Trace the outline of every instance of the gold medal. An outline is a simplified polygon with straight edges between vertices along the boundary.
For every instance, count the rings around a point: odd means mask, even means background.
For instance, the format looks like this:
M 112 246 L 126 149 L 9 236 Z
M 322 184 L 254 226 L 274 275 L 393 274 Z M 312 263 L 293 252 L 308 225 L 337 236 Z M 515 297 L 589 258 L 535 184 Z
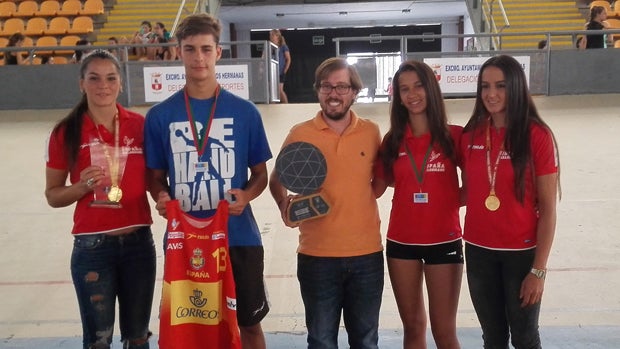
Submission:
M 485 203 L 485 207 L 490 211 L 497 211 L 500 206 L 500 201 L 497 196 L 493 195 L 495 194 L 491 194 L 486 198 Z
M 120 202 L 120 201 L 122 197 L 122 190 L 117 186 L 112 186 L 109 191 L 108 194 L 108 199 L 113 202 Z

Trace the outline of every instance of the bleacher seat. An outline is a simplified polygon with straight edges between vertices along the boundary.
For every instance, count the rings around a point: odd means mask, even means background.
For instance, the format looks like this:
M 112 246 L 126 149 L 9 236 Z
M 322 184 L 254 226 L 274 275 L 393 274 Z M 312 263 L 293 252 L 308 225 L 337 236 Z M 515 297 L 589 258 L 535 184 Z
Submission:
M 2 37 L 0 37 L 0 48 L 5 48 L 8 44 L 8 38 Z M 0 51 L 0 60 L 3 60 L 4 58 L 4 52 L 2 51 Z
M 25 30 L 24 35 L 31 36 L 41 36 L 47 28 L 47 19 L 46 19 L 42 17 L 33 17 L 28 20 L 26 26 Z
M 57 12 L 57 15 L 62 16 L 77 16 L 82 8 L 82 3 L 78 0 L 65 0 L 62 4 L 62 5 L 61 9 Z
M 10 18 L 5 21 L 1 31 L 0 35 L 5 36 L 10 36 L 17 32 L 22 33 L 25 31 L 25 26 L 24 21 L 20 18 Z
M 45 17 L 53 17 L 57 15 L 57 13 L 60 9 L 60 3 L 56 0 L 46 0 L 41 3 L 39 10 L 35 14 L 36 16 Z
M 620 1 L 615 1 L 613 8 L 615 16 L 618 17 L 620 17 Z
M 94 26 L 93 22 L 92 17 L 88 16 L 81 16 L 74 18 L 70 28 L 67 32 L 69 34 L 91 34 L 94 30 Z
M 54 61 L 54 64 L 67 64 L 69 63 L 69 59 L 67 57 L 61 56 L 55 56 L 53 57 Z
M 59 46 L 76 46 L 76 43 L 81 39 L 79 36 L 75 35 L 66 35 L 60 39 Z M 74 50 L 68 50 L 60 49 L 55 51 L 55 54 L 60 55 L 69 55 L 74 53 Z
M 42 57 L 41 57 L 36 56 L 31 59 L 33 60 L 26 60 L 25 64 L 28 65 L 40 65 L 42 62 Z
M 80 15 L 84 15 L 93 16 L 100 15 L 104 13 L 104 4 L 102 0 L 86 0 L 84 3 L 83 8 L 79 13 Z
M 31 17 L 35 16 L 36 11 L 38 11 L 39 7 L 37 2 L 33 0 L 25 0 L 21 2 L 20 2 L 18 6 L 17 10 L 18 11 L 13 14 L 14 17 Z
M 58 41 L 56 37 L 54 36 L 43 36 L 39 38 L 38 38 L 36 42 L 35 47 L 57 47 L 58 45 Z M 44 50 L 36 50 L 35 53 L 37 55 L 50 55 L 54 54 L 55 49 L 46 49 Z
M 611 7 L 610 3 L 608 1 L 604 0 L 595 0 L 591 2 L 589 6 L 590 10 L 593 6 L 599 6 L 604 7 L 608 16 L 609 17 L 613 17 L 615 16 L 615 12 Z
M 609 18 L 605 21 L 608 23 L 609 27 L 609 29 L 612 29 L 617 30 L 615 29 L 620 29 L 620 19 L 616 18 Z M 618 40 L 620 39 L 620 34 L 608 34 L 611 35 L 611 39 L 614 43 Z
M 0 2 L 0 18 L 9 18 L 13 16 L 13 14 L 17 12 L 17 6 L 14 2 L 10 1 L 3 1 L 5 2 Z
M 48 29 L 43 33 L 46 35 L 63 35 L 67 34 L 71 26 L 68 17 L 55 17 L 50 20 L 48 25 Z

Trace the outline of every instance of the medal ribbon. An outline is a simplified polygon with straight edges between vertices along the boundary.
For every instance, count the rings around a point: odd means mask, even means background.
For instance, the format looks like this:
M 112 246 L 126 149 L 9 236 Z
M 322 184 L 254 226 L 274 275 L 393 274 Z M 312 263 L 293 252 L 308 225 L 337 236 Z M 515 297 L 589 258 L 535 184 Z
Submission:
M 103 145 L 104 150 L 104 154 L 108 163 L 110 170 L 111 179 L 111 183 L 113 187 L 119 187 L 119 180 L 120 154 L 120 131 L 120 123 L 118 114 L 118 110 L 114 116 L 114 157 L 111 157 L 109 152 L 107 143 L 104 140 L 99 130 L 99 125 L 96 125 L 96 128 L 99 138 Z
M 210 131 L 216 108 L 217 100 L 219 96 L 220 89 L 220 85 L 218 84 L 215 90 L 215 98 L 212 105 L 209 117 L 207 121 L 207 126 L 203 128 L 201 133 L 198 132 L 194 119 L 194 114 L 189 100 L 189 96 L 186 88 L 184 88 L 184 92 L 185 100 L 186 110 L 190 123 L 195 146 L 198 154 L 199 160 L 205 150 L 207 143 L 208 135 Z
M 493 169 L 491 169 L 491 159 L 490 161 L 491 153 L 491 142 L 490 135 L 491 121 L 489 117 L 489 122 L 486 131 L 486 154 L 487 172 L 490 185 L 490 195 L 495 197 L 495 192 L 496 176 L 498 171 L 498 167 L 501 156 L 502 151 L 504 150 L 504 146 L 503 141 L 500 147 L 497 157 L 494 164 Z
M 421 191 L 425 171 L 427 162 L 432 148 L 432 144 L 429 144 L 425 155 L 423 161 L 421 168 L 418 171 L 414 158 L 405 141 L 404 145 L 415 175 L 417 181 L 419 185 Z

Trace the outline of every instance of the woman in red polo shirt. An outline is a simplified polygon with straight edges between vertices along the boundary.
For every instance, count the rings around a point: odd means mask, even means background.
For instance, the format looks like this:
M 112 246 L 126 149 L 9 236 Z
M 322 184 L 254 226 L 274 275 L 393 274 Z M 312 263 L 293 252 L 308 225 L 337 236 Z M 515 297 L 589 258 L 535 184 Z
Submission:
M 541 348 L 538 321 L 548 259 L 555 231 L 556 211 L 559 183 L 559 163 L 555 140 L 552 132 L 539 115 L 531 97 L 521 63 L 509 56 L 501 55 L 487 60 L 480 68 L 474 112 L 464 129 L 460 149 L 463 165 L 467 206 L 464 228 L 465 249 L 468 282 L 471 298 L 482 328 L 485 348 L 507 348 L 510 340 L 515 348 Z
M 429 299 L 429 315 L 433 337 L 438 348 L 460 349 L 456 333 L 456 316 L 463 270 L 461 231 L 459 218 L 460 194 L 457 170 L 457 147 L 463 127 L 449 125 L 439 85 L 431 68 L 422 62 L 410 61 L 401 64 L 393 79 L 393 99 L 390 116 L 391 126 L 382 143 L 381 152 L 382 163 L 376 166 L 374 185 L 375 192 L 379 197 L 389 185 L 395 187 L 386 244 L 387 264 L 394 293 L 404 329 L 404 348 L 426 348 L 426 331 L 427 317 L 424 304 L 423 283 L 425 278 Z
M 156 256 L 151 230 L 151 213 L 146 194 L 145 167 L 143 152 L 143 116 L 124 109 L 117 101 L 121 88 L 121 68 L 116 58 L 109 51 L 97 50 L 82 59 L 79 84 L 83 98 L 70 113 L 55 126 L 50 136 L 46 157 L 46 186 L 45 193 L 49 206 L 64 207 L 75 204 L 73 231 L 74 241 L 71 262 L 71 270 L 80 310 L 83 332 L 83 349 L 102 345 L 109 347 L 113 336 L 116 302 L 118 298 L 120 330 L 124 348 L 149 349 L 149 325 L 155 280 Z

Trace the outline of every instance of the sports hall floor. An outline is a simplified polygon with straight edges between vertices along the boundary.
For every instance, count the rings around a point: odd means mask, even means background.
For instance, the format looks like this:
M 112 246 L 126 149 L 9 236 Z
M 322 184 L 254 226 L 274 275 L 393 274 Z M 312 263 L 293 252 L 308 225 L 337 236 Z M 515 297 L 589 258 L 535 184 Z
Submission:
M 620 175 L 620 95 L 583 95 L 575 96 L 535 97 L 535 101 L 543 117 L 555 131 L 560 147 L 563 197 L 559 204 L 556 237 L 551 255 L 540 321 L 543 346 L 547 349 L 589 348 L 604 349 L 620 348 Z M 70 232 L 73 208 L 53 209 L 47 205 L 44 196 L 44 151 L 46 137 L 54 122 L 66 114 L 67 110 L 0 111 L 0 220 L 4 222 L 0 226 L 0 348 L 72 349 L 81 347 L 81 326 L 69 270 L 69 263 L 72 240 Z M 284 227 L 270 195 L 265 191 L 253 204 L 265 246 L 265 274 L 272 310 L 263 322 L 269 349 L 305 348 L 304 311 L 296 278 L 296 261 L 297 231 Z M 294 104 L 290 105 L 259 105 L 273 152 L 275 156 L 290 126 L 313 116 L 318 109 L 318 104 Z M 380 323 L 380 348 L 399 348 L 403 332 L 387 274 Z M 463 349 L 482 348 L 480 329 L 472 307 L 464 277 L 457 320 L 459 337 Z M 158 330 L 157 305 L 159 300 L 162 265 L 161 244 L 165 221 L 154 214 L 159 270 L 151 327 L 156 337 Z M 385 133 L 389 124 L 387 103 L 355 104 L 354 109 L 361 115 L 375 120 Z M 451 99 L 446 101 L 451 122 L 464 125 L 473 107 L 473 99 Z M 389 216 L 391 192 L 387 192 L 379 201 L 384 233 Z M 341 347 L 346 347 L 346 334 L 342 327 L 339 336 Z M 120 348 L 117 329 L 114 347 Z M 131 108 L 144 114 L 148 108 Z M 429 333 L 429 348 L 435 348 Z M 275 163 L 272 159 L 268 164 L 270 171 Z

